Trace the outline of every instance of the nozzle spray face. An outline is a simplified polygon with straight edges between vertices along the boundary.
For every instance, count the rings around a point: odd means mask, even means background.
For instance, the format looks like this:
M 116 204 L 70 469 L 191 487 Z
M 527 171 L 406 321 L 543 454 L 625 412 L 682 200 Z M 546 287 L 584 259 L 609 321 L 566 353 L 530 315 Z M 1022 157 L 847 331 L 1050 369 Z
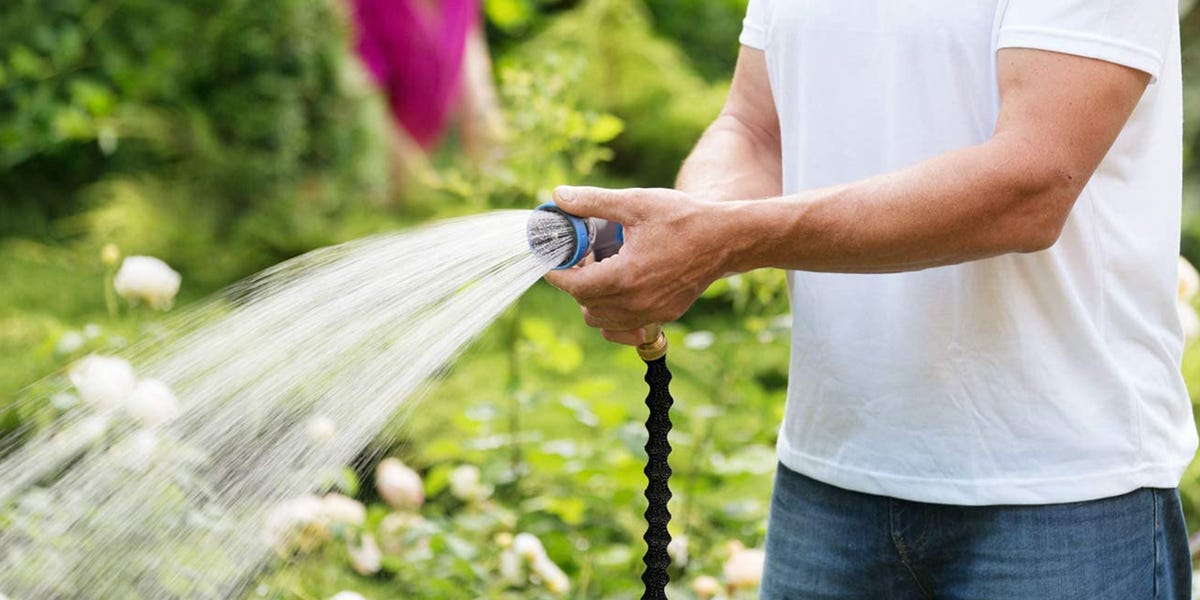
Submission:
M 559 270 L 570 268 L 582 261 L 590 252 L 594 252 L 597 261 L 607 258 L 618 251 L 623 241 L 623 231 L 620 223 L 611 223 L 600 219 L 579 217 L 565 212 L 552 203 L 544 203 L 533 211 L 527 225 L 527 236 L 530 249 L 534 254 Z

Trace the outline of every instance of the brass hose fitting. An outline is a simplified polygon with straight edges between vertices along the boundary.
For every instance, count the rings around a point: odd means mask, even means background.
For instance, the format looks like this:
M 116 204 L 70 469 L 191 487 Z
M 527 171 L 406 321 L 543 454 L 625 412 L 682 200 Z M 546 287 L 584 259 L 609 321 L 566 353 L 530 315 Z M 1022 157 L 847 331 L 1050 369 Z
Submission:
M 657 324 L 652 324 L 645 327 L 646 341 L 642 344 L 638 345 L 636 349 L 639 355 L 644 361 L 648 362 L 660 359 L 667 353 L 668 345 L 667 339 L 661 325 Z

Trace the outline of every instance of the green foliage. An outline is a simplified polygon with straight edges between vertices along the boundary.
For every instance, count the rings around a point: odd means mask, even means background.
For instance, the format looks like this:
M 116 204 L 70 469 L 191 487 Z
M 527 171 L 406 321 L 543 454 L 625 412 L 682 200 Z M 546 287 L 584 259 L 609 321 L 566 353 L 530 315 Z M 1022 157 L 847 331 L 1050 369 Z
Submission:
M 727 90 L 727 83 L 709 84 L 694 71 L 683 52 L 674 44 L 655 35 L 645 6 L 637 0 L 587 0 L 577 8 L 559 17 L 543 31 L 515 50 L 507 61 L 520 61 L 552 52 L 584 61 L 583 74 L 580 81 L 582 97 L 590 108 L 614 114 L 625 122 L 625 132 L 613 140 L 613 172 L 642 186 L 670 186 L 681 163 L 699 136 L 719 111 Z
M 1182 253 L 1194 263 L 1200 263 L 1200 34 L 1200 6 L 1193 2 L 1181 2 L 1182 17 L 1181 21 L 1184 82 L 1184 192 Z
M 210 245 L 241 237 L 279 258 L 314 244 L 304 217 L 329 220 L 352 203 L 347 198 L 378 198 L 384 191 L 385 156 L 373 130 L 385 122 L 367 86 L 350 61 L 342 18 L 334 3 L 323 0 L 204 1 L 162 3 L 149 0 L 107 0 L 102 2 L 14 0 L 0 10 L 0 235 L 74 237 L 79 231 L 54 222 L 55 218 L 79 213 L 117 186 L 136 187 L 152 206 L 180 216 L 194 235 L 207 234 Z
M 717 81 L 727 80 L 734 67 L 739 46 L 738 39 L 746 9 L 747 0 L 647 0 L 646 4 L 654 18 L 655 29 L 665 37 L 678 43 L 693 66 L 709 80 Z M 699 22 L 705 25 L 698 27 Z
M 508 62 L 500 70 L 500 92 L 507 128 L 501 157 L 480 167 L 454 165 L 446 169 L 442 191 L 448 194 L 456 210 L 473 212 L 500 207 L 530 207 L 548 198 L 554 186 L 585 179 L 612 157 L 612 151 L 605 145 L 622 132 L 624 125 L 620 119 L 586 105 L 586 70 L 580 57 L 550 52 L 520 60 Z

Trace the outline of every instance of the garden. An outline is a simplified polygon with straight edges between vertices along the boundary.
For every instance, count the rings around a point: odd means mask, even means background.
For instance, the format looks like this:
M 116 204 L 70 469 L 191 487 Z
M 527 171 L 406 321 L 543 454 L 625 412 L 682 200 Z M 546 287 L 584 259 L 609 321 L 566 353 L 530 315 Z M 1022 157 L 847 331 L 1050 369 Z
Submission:
M 678 165 L 724 102 L 746 0 L 485 0 L 480 17 L 491 59 L 498 123 L 488 152 L 469 152 L 466 128 L 456 128 L 420 162 L 399 163 L 387 101 L 356 56 L 348 4 L 331 0 L 183 0 L 169 4 L 150 0 L 13 0 L 0 7 L 0 457 L 81 398 L 60 394 L 32 403 L 48 382 L 77 379 L 89 356 L 117 356 L 164 331 L 174 316 L 267 267 L 320 247 L 451 217 L 538 205 L 557 184 L 671 186 Z M 398 415 L 338 472 L 312 484 L 313 493 L 282 504 L 271 524 L 276 551 L 243 592 L 246 598 L 328 599 L 447 598 L 626 598 L 639 596 L 644 546 L 645 366 L 631 349 L 610 344 L 584 325 L 571 298 L 539 282 L 435 378 L 415 411 Z M 671 598 L 755 598 L 787 379 L 790 318 L 782 273 L 756 272 L 720 280 L 679 322 L 666 325 L 673 378 Z M 1186 94 L 1184 258 L 1200 259 L 1200 9 L 1181 4 Z M 1180 313 L 1200 336 L 1195 310 L 1200 279 L 1185 261 L 1181 264 Z M 1200 529 L 1200 463 L 1193 463 L 1180 487 L 1192 531 Z M 1190 344 L 1182 367 L 1194 398 L 1200 398 L 1200 347 Z M 337 434 L 339 422 L 314 418 L 306 432 L 316 443 Z

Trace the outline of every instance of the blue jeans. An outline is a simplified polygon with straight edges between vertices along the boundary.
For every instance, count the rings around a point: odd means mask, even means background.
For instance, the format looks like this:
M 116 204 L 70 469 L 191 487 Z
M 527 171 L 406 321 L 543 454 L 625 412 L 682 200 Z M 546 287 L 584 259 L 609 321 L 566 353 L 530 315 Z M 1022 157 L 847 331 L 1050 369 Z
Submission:
M 762 600 L 856 599 L 871 600 L 943 599 L 982 600 L 1078 599 L 1083 600 L 1190 600 L 1191 571 L 1186 529 L 1176 489 L 1140 489 L 1118 497 L 1082 502 L 1046 505 L 965 507 L 914 502 L 848 491 L 806 477 L 779 465 L 768 523 L 765 570 L 761 586 Z

